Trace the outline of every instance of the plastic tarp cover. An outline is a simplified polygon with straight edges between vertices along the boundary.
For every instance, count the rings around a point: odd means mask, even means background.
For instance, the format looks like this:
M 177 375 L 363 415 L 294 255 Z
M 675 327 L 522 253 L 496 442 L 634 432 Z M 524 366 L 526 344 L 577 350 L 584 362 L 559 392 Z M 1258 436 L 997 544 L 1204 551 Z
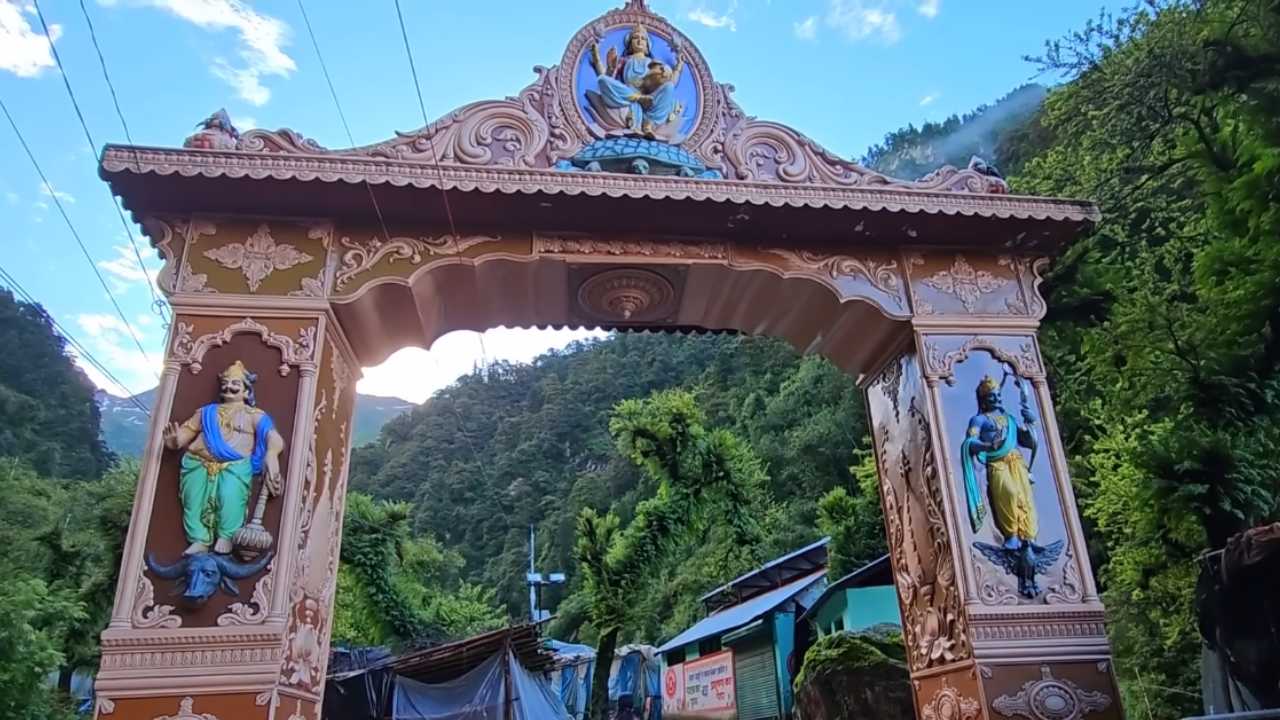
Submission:
M 511 693 L 510 720 L 569 720 L 568 712 L 548 683 L 525 669 L 510 652 L 495 655 L 463 676 L 443 683 L 427 684 L 397 676 L 393 706 L 393 720 L 507 720 L 507 679 L 503 674 L 509 674 Z
M 506 696 L 503 669 L 504 654 L 496 654 L 464 675 L 443 683 L 428 684 L 401 677 L 396 677 L 392 720 L 505 720 Z
M 569 720 L 569 714 L 559 697 L 551 688 L 550 684 L 523 667 L 513 653 L 507 652 L 507 660 L 514 699 L 514 720 Z
M 622 658 L 616 675 L 610 678 L 609 685 L 609 699 L 611 704 L 618 702 L 620 698 L 629 698 L 632 703 L 643 698 L 643 687 L 640 683 L 641 677 L 643 656 L 639 653 L 629 653 Z

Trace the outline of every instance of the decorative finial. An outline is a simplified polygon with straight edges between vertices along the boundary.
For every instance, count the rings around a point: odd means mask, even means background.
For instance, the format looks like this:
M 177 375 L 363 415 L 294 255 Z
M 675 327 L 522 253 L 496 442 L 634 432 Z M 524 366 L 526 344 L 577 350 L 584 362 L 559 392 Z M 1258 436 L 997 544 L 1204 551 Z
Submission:
M 637 10 L 645 12 L 650 12 L 649 8 L 647 7 L 646 0 L 628 0 L 624 8 L 626 10 Z

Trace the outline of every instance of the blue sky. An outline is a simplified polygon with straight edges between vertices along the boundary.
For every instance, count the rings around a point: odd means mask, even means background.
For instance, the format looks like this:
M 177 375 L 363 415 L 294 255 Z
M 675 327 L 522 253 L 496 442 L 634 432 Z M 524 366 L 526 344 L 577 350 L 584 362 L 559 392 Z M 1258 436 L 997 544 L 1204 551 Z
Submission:
M 841 155 L 858 156 L 892 129 L 973 109 L 1034 78 L 1035 68 L 1021 60 L 1116 2 L 1083 0 L 650 0 L 650 6 L 682 28 L 704 54 L 716 79 L 736 85 L 736 99 L 749 114 L 791 124 Z M 133 392 L 154 386 L 165 333 L 104 184 L 96 178 L 95 152 L 84 138 L 32 6 L 25 0 L 0 0 L 0 94 L 54 187 L 43 187 L 10 128 L 0 117 L 0 266 L 10 273 Z M 134 142 L 146 145 L 178 146 L 198 121 L 224 106 L 239 127 L 291 127 L 331 148 L 348 144 L 294 0 L 85 0 Z M 470 101 L 514 94 L 533 79 L 532 66 L 558 63 L 565 45 L 580 26 L 624 0 L 401 0 L 429 112 L 433 118 Z M 391 0 L 362 3 L 304 0 L 357 145 L 422 126 Z M 361 390 L 421 400 L 482 357 L 523 360 L 571 338 L 567 333 L 500 331 L 449 335 L 431 352 L 406 350 L 367 374 Z M 93 137 L 98 144 L 125 141 L 77 0 L 42 0 L 42 8 Z M 51 201 L 56 192 L 151 358 L 145 360 L 131 340 Z M 90 368 L 91 378 L 118 395 L 123 392 Z

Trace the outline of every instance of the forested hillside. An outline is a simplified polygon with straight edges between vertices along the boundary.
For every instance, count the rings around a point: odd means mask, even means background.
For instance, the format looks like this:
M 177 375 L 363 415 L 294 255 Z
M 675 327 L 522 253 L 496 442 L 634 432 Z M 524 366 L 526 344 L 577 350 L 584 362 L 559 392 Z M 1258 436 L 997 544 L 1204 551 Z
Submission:
M 708 425 L 728 430 L 751 446 L 766 465 L 771 505 L 760 552 L 768 555 L 803 545 L 821 535 L 817 523 L 819 498 L 835 487 L 859 493 L 850 470 L 866 441 L 863 402 L 851 379 L 818 357 L 801 358 L 780 340 L 723 335 L 622 334 L 542 356 L 529 365 L 494 365 L 461 379 L 413 412 L 388 423 L 377 443 L 356 450 L 351 487 L 384 498 L 414 502 L 412 526 L 461 554 L 465 579 L 496 591 L 498 599 L 513 617 L 527 616 L 526 568 L 529 524 L 537 527 L 539 567 L 575 574 L 572 556 L 577 518 L 582 508 L 614 509 L 625 521 L 653 488 L 645 485 L 631 462 L 617 453 L 609 433 L 609 417 L 618 402 L 674 387 L 690 391 L 708 416 Z M 697 610 L 694 600 L 716 582 L 743 569 L 719 564 L 721 535 L 715 532 L 678 549 L 636 602 L 653 604 L 648 623 L 634 628 L 632 637 L 652 640 L 683 628 Z M 559 630 L 572 634 L 580 621 L 573 602 L 563 609 Z M 547 595 L 552 609 L 561 598 Z

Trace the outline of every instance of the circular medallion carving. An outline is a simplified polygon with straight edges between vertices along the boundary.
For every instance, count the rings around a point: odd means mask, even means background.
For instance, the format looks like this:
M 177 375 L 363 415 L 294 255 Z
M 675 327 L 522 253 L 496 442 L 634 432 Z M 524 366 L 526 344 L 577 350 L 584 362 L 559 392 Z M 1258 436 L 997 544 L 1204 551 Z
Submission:
M 601 138 L 644 132 L 661 141 L 697 149 L 716 126 L 720 100 L 705 60 L 694 44 L 661 16 L 653 14 L 641 0 L 630 0 L 624 8 L 613 10 L 582 28 L 571 40 L 558 67 L 561 110 L 577 136 Z M 639 84 L 641 93 L 653 97 L 644 107 L 624 102 L 627 87 Z M 643 38 L 644 44 L 632 43 L 638 37 Z M 645 114 L 655 116 L 646 124 Z
M 578 301 L 581 308 L 588 314 L 596 318 L 611 322 L 652 322 L 666 319 L 675 310 L 675 292 L 671 282 L 658 273 L 638 268 L 616 268 L 599 273 L 587 279 L 579 288 Z

